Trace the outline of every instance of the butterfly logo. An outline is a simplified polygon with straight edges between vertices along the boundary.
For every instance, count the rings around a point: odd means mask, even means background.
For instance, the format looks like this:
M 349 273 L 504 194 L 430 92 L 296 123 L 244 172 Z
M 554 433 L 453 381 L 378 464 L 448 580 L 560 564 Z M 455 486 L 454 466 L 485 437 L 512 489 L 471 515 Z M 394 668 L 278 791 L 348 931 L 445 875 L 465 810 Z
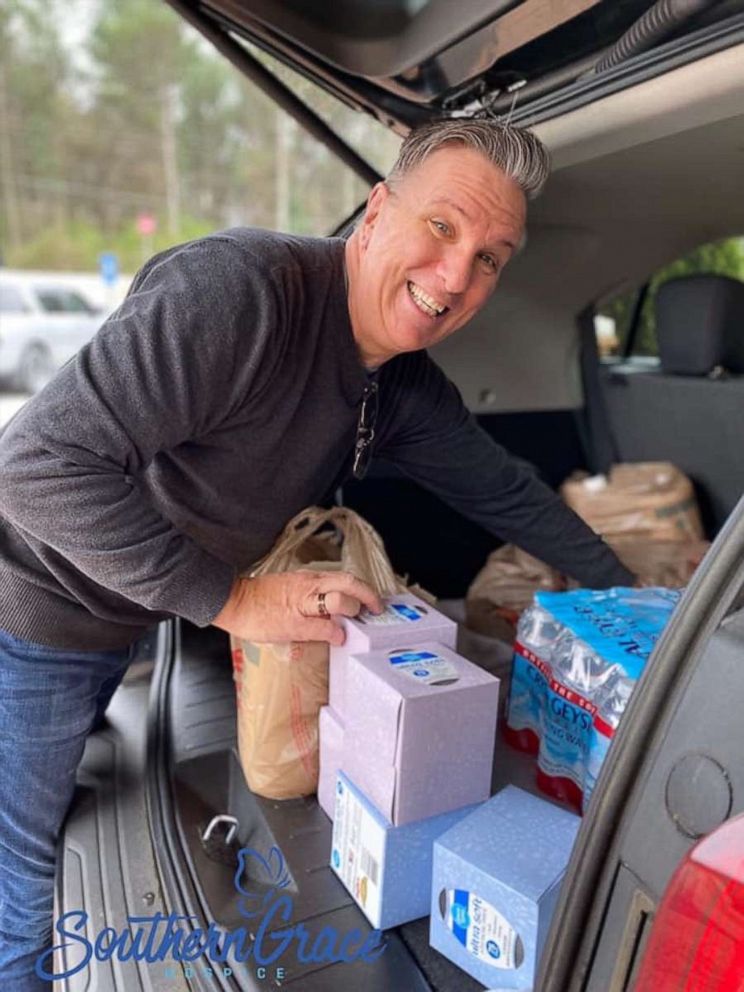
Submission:
M 264 914 L 274 900 L 278 891 L 285 889 L 290 884 L 290 876 L 285 864 L 283 856 L 278 847 L 272 846 L 266 857 L 253 848 L 242 848 L 238 853 L 238 865 L 234 878 L 235 889 L 241 896 L 239 903 L 239 912 L 247 918 L 253 918 Z M 268 891 L 256 892 L 247 887 L 244 878 L 252 883 L 257 882 L 262 888 L 269 887 Z

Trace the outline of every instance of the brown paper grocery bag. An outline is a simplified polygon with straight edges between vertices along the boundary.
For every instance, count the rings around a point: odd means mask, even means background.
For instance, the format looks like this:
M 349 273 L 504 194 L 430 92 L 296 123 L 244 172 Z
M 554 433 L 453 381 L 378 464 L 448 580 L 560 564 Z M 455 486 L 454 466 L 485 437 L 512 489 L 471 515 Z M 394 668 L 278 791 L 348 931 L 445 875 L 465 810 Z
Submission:
M 567 504 L 598 533 L 608 540 L 615 538 L 661 541 L 695 541 L 704 537 L 696 500 L 691 480 L 672 464 L 661 462 L 619 464 L 613 466 L 608 476 L 588 476 L 579 474 L 568 479 L 562 486 L 560 492 Z
M 531 602 L 536 591 L 541 590 L 555 591 L 565 589 L 565 581 L 559 572 L 512 544 L 506 544 L 490 554 L 485 564 L 473 581 L 466 594 L 466 620 L 468 628 L 479 633 L 506 641 L 513 641 L 517 622 L 521 613 Z
M 286 799 L 315 793 L 318 780 L 318 721 L 320 708 L 328 703 L 328 673 L 329 645 L 319 642 L 295 642 L 284 644 L 258 644 L 231 637 L 234 679 L 237 693 L 239 755 L 246 780 L 254 793 L 273 799 Z M 311 506 L 289 522 L 271 552 L 251 571 L 251 576 L 302 569 L 322 570 L 335 569 L 351 572 L 371 586 L 380 596 L 390 595 L 400 589 L 378 533 L 361 516 L 346 508 L 323 509 Z
M 469 588 L 465 602 L 467 627 L 475 632 L 506 641 L 513 641 L 520 614 L 533 600 L 534 594 L 540 590 L 555 591 L 577 588 L 576 582 L 513 545 L 505 545 L 491 554 Z M 686 586 L 711 543 L 703 540 L 681 541 L 659 541 L 631 536 L 610 537 L 605 538 L 621 561 L 644 585 L 677 588 Z
M 687 541 L 650 541 L 619 537 L 611 539 L 609 543 L 624 565 L 646 585 L 679 588 L 688 584 L 695 570 L 710 546 L 710 542 L 701 540 Z

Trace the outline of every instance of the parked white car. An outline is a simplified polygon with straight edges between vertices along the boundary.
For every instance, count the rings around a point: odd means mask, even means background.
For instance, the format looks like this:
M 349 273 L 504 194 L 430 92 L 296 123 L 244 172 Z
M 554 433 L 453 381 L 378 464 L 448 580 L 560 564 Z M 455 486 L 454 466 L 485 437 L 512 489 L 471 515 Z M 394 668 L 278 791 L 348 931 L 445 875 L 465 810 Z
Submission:
M 62 284 L 29 275 L 0 273 L 0 380 L 5 385 L 32 393 L 42 388 L 63 364 L 91 339 L 102 323 L 103 311 L 91 303 L 81 292 Z

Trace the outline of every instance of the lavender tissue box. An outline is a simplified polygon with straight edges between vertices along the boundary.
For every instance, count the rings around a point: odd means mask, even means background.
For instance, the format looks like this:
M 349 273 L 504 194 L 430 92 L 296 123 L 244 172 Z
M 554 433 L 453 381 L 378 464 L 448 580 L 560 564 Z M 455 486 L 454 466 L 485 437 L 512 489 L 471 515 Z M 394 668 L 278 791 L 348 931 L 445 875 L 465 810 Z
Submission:
M 414 649 L 381 650 L 349 658 L 344 752 L 341 768 L 387 819 L 397 826 L 488 799 L 490 792 L 500 681 L 443 645 L 426 641 Z
M 456 648 L 457 624 L 412 594 L 408 593 L 385 599 L 383 613 L 375 616 L 365 609 L 355 618 L 337 617 L 346 630 L 346 641 L 342 647 L 331 647 L 330 653 L 329 690 L 329 703 L 341 717 L 345 716 L 348 675 L 347 670 L 348 658 L 353 655 L 364 654 L 379 648 L 404 647 L 414 645 L 424 640 L 438 642 L 452 648 Z
M 331 706 L 325 706 L 320 709 L 319 720 L 319 781 L 317 795 L 319 805 L 332 820 L 334 816 L 336 779 L 338 772 L 342 765 L 342 757 L 344 746 L 344 723 Z
M 393 827 L 354 785 L 340 772 L 336 784 L 336 799 L 331 857 L 331 866 L 362 910 L 373 927 L 387 929 L 429 914 L 431 901 L 433 840 L 475 809 L 468 807 L 400 827 Z
M 430 945 L 489 988 L 531 990 L 581 818 L 568 811 L 510 785 L 441 836 L 434 844 Z

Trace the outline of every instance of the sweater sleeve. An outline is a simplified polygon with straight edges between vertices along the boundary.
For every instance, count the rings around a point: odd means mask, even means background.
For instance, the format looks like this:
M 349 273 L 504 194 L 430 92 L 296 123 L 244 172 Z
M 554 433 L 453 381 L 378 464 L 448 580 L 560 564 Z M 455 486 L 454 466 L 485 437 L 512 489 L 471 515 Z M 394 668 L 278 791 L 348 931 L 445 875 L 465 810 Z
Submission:
M 0 438 L 0 512 L 19 530 L 52 548 L 91 580 L 153 611 L 180 615 L 202 626 L 210 622 L 224 605 L 234 578 L 234 568 L 203 550 L 168 521 L 136 485 L 137 478 L 158 452 L 198 440 L 213 431 L 250 390 L 265 351 L 267 331 L 275 322 L 277 302 L 264 279 L 251 279 L 242 248 L 214 237 L 158 256 L 139 275 L 129 296 L 93 339 L 42 392 L 28 401 Z
M 395 411 L 389 427 L 383 430 L 376 453 L 395 464 L 404 473 L 440 497 L 446 503 L 503 541 L 511 542 L 588 587 L 603 588 L 618 585 L 632 585 L 635 577 L 625 568 L 608 545 L 577 516 L 552 489 L 538 479 L 530 465 L 510 455 L 485 432 L 467 410 L 456 388 L 427 355 L 419 353 L 398 359 L 396 369 L 381 386 L 380 409 L 387 403 Z

